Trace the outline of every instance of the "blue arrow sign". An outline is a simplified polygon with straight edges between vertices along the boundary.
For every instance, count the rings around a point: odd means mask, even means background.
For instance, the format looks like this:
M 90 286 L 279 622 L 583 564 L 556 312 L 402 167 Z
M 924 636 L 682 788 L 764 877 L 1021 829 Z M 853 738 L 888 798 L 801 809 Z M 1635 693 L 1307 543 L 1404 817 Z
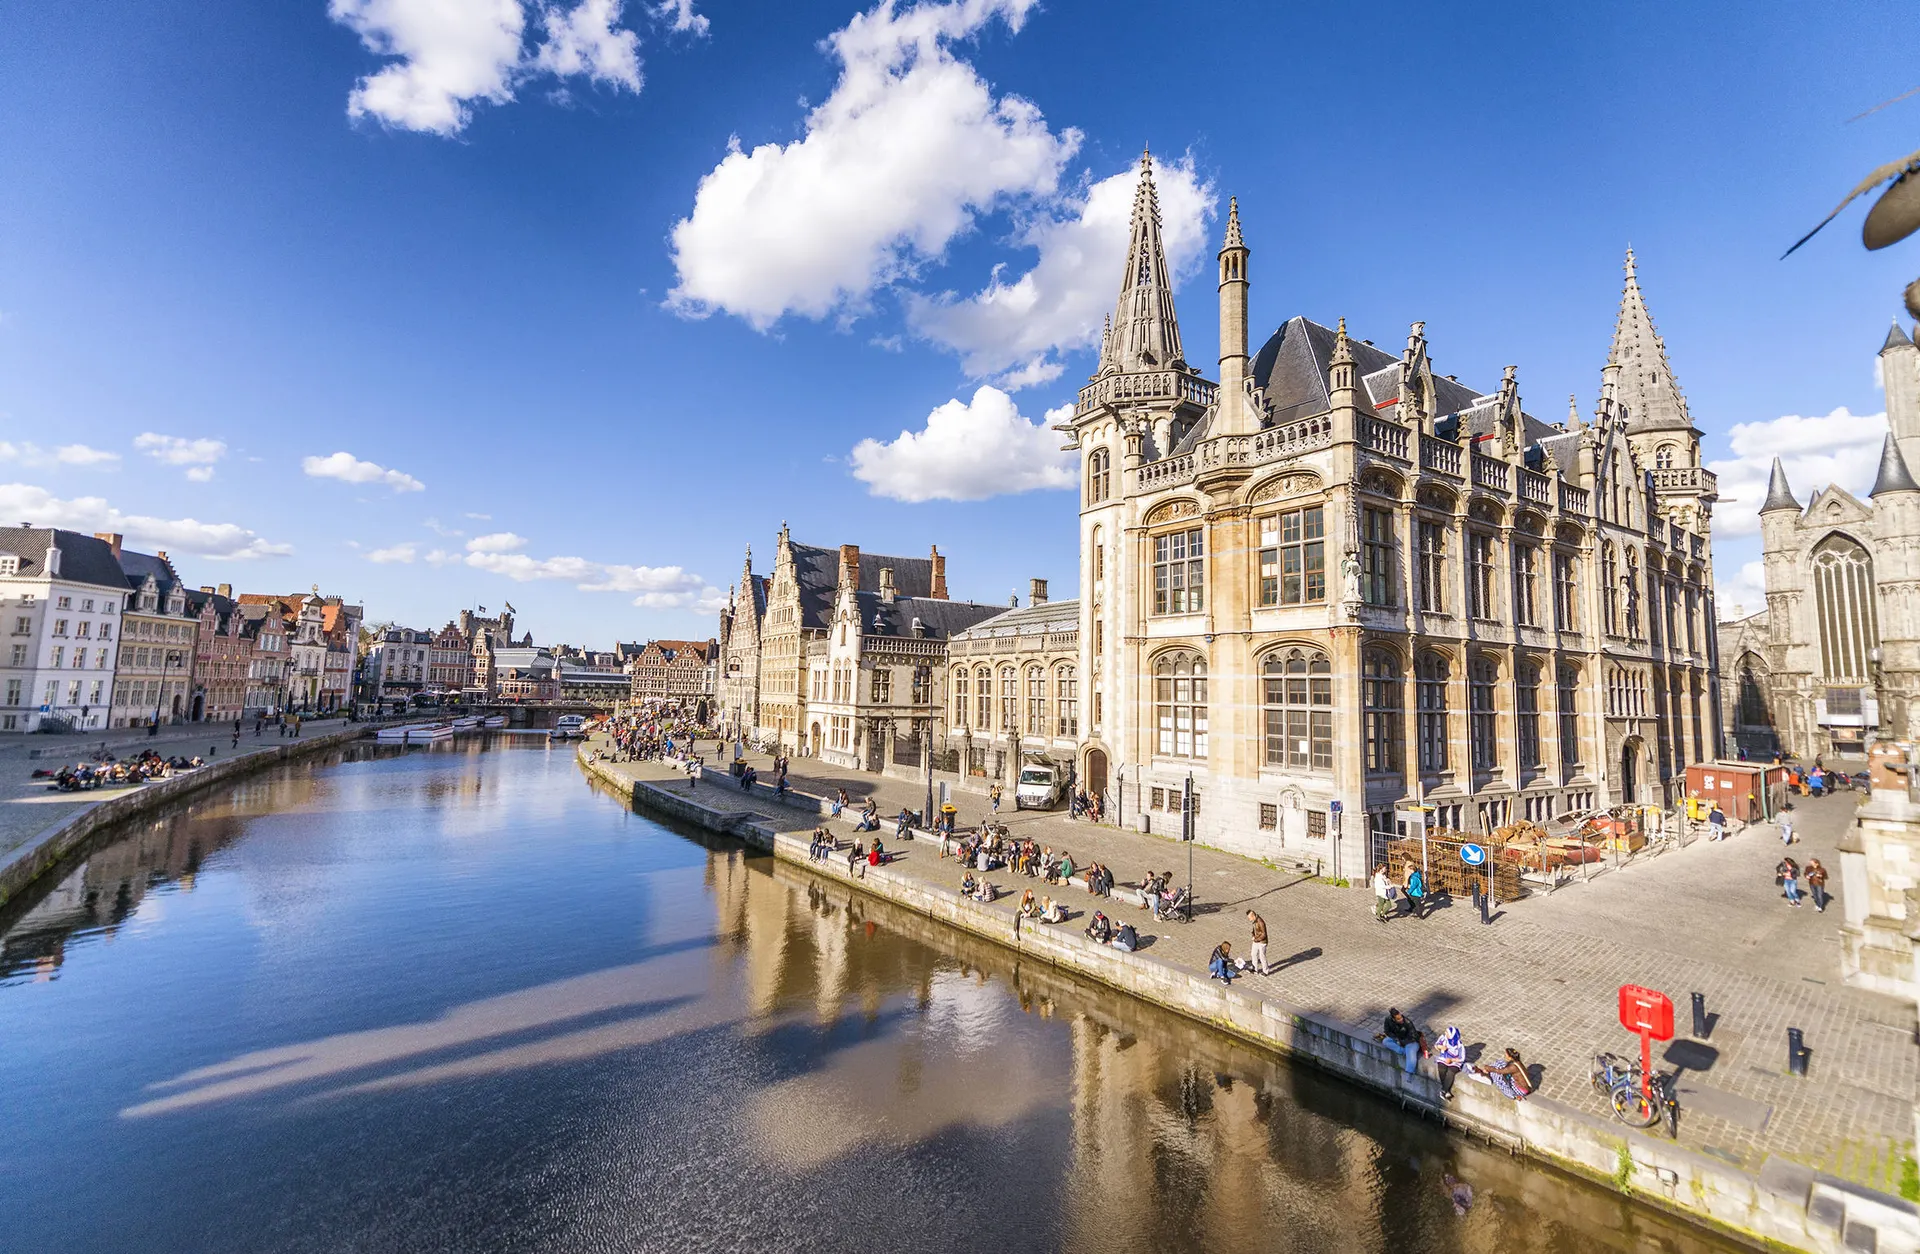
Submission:
M 1486 861 L 1486 850 L 1478 844 L 1469 843 L 1461 846 L 1459 851 L 1462 861 L 1469 866 L 1480 866 Z

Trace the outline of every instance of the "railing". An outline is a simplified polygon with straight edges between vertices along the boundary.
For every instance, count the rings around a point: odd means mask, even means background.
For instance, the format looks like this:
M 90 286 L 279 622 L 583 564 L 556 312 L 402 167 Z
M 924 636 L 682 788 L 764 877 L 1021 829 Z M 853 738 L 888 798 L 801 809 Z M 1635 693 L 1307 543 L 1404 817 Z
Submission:
M 1702 490 L 1713 493 L 1717 488 L 1717 480 L 1712 472 L 1703 467 L 1672 467 L 1668 468 L 1656 468 L 1651 471 L 1652 483 L 1656 490 Z
M 1119 401 L 1146 399 L 1177 399 L 1204 406 L 1213 404 L 1217 390 L 1215 384 L 1196 376 L 1174 371 L 1118 374 L 1095 380 L 1081 389 L 1076 406 L 1076 414 L 1084 414 L 1101 405 Z
M 1333 432 L 1330 418 L 1324 415 L 1272 427 L 1259 433 L 1252 439 L 1252 461 L 1261 462 L 1276 458 L 1291 456 L 1331 445 Z
M 1471 454 L 1472 479 L 1475 485 L 1506 493 L 1509 488 L 1510 480 L 1510 468 L 1506 463 L 1476 454 Z
M 1562 483 L 1560 490 L 1560 510 L 1565 513 L 1586 514 L 1590 512 L 1589 495 L 1587 490 Z
M 1423 435 L 1420 439 L 1421 465 L 1427 470 L 1457 476 L 1461 474 L 1462 451 L 1457 445 L 1432 437 Z
M 1522 468 L 1519 473 L 1520 496 L 1525 500 L 1543 507 L 1552 508 L 1552 482 L 1547 476 Z
M 1194 468 L 1194 459 L 1192 454 L 1178 456 L 1142 465 L 1136 473 L 1137 486 L 1142 490 L 1181 483 L 1191 478 Z
M 1360 418 L 1360 434 L 1362 443 L 1370 450 L 1404 460 L 1408 458 L 1409 433 L 1406 428 L 1363 415 Z

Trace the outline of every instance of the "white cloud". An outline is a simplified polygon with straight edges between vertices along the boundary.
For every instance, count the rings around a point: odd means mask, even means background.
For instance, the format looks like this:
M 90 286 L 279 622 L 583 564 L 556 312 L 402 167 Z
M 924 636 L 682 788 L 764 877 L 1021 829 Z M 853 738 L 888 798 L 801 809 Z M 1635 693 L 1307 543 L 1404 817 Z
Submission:
M 411 564 L 416 560 L 417 545 L 413 542 L 404 542 L 390 547 L 373 550 L 367 554 L 367 560 L 377 564 Z
M 596 83 L 638 92 L 642 87 L 637 33 L 617 26 L 624 0 L 581 0 L 569 14 L 550 6 L 541 6 L 540 15 L 548 36 L 535 55 L 534 66 L 562 78 L 584 74 Z
M 475 549 L 470 541 L 465 565 L 505 576 L 519 582 L 553 580 L 573 583 L 578 590 L 588 592 L 632 592 L 635 607 L 659 609 L 711 607 L 716 612 L 725 595 L 702 579 L 678 566 L 657 567 L 605 564 L 574 556 L 537 557 L 496 548 Z M 507 535 L 517 546 L 525 543 L 520 537 Z
M 0 461 L 14 461 L 29 466 L 40 468 L 59 466 L 94 466 L 114 463 L 120 460 L 119 454 L 80 444 L 70 444 L 48 449 L 31 442 L 0 441 Z
M 1049 411 L 1038 424 L 1023 418 L 1011 397 L 995 387 L 982 385 L 969 403 L 954 399 L 931 411 L 921 432 L 905 431 L 889 443 L 863 439 L 851 452 L 854 476 L 869 484 L 872 494 L 910 502 L 933 500 L 978 500 L 1000 494 L 1074 486 L 1077 458 L 1059 447 L 1061 437 L 1047 426 L 1069 415 L 1070 406 Z
M 444 538 L 454 538 L 463 537 L 465 533 L 457 529 L 447 528 L 435 518 L 424 519 L 423 526 L 435 534 Z
M 191 517 L 173 520 L 123 513 L 98 497 L 61 499 L 32 484 L 0 484 L 0 516 L 12 522 L 31 522 L 34 526 L 123 533 L 134 548 L 163 549 L 176 556 L 189 555 L 212 559 L 251 559 L 289 555 L 292 546 L 266 541 L 250 530 L 230 523 L 205 523 Z
M 467 512 L 464 516 L 469 519 L 480 521 L 492 521 L 492 515 L 487 513 Z
M 842 74 L 826 101 L 808 115 L 802 139 L 742 151 L 736 140 L 727 156 L 701 180 L 691 214 L 670 232 L 677 282 L 666 303 L 686 317 L 728 312 L 763 330 L 790 312 L 813 318 L 861 312 L 874 288 L 910 275 L 973 224 L 977 215 L 1035 196 L 1051 197 L 1082 136 L 1074 130 L 1053 134 L 1035 105 L 1011 94 L 997 98 L 970 64 L 953 56 L 948 46 L 999 18 L 1017 32 L 1035 0 L 955 0 L 900 9 L 887 0 L 829 37 L 826 48 L 842 63 Z
M 1716 566 L 1714 591 L 1717 614 L 1721 621 L 1733 621 L 1749 616 L 1766 608 L 1763 562 L 1754 560 L 1742 563 L 1733 577 L 1725 576 Z
M 459 564 L 464 561 L 464 556 L 458 552 L 453 552 L 441 549 L 434 549 L 426 554 L 423 560 L 429 565 L 440 566 Z
M 361 460 L 343 450 L 324 457 L 312 456 L 305 457 L 302 462 L 303 472 L 310 477 L 335 479 L 354 484 L 380 484 L 391 488 L 396 492 L 421 491 L 425 485 L 414 477 L 396 469 L 388 469 L 370 461 Z
M 663 0 L 652 8 L 653 15 L 668 25 L 671 30 L 702 36 L 708 34 L 710 22 L 707 17 L 694 12 L 694 0 Z
M 479 554 L 485 553 L 490 554 L 508 553 L 524 548 L 528 542 L 525 538 L 510 532 L 500 532 L 476 537 L 468 541 L 466 547 L 469 552 Z
M 194 482 L 209 482 L 214 476 L 214 465 L 228 454 L 228 446 L 221 440 L 210 438 L 186 438 L 147 432 L 136 436 L 132 443 L 135 448 L 165 465 L 189 468 L 185 477 Z
M 369 52 L 394 60 L 358 82 L 348 100 L 349 117 L 372 117 L 391 127 L 451 136 L 469 123 L 475 103 L 510 103 L 519 83 L 546 74 L 563 80 L 580 75 L 612 88 L 639 91 L 641 84 L 636 34 L 618 26 L 624 0 L 582 0 L 569 11 L 524 0 L 329 0 L 329 17 L 355 32 Z M 526 36 L 530 8 L 547 37 L 535 48 L 527 47 Z M 705 22 L 688 9 L 688 22 Z
M 1137 166 L 1094 183 L 1081 197 L 1035 215 L 1019 230 L 1018 243 L 1039 253 L 1034 266 L 1009 283 L 997 266 L 988 287 L 962 300 L 952 292 L 907 298 L 909 322 L 920 335 L 961 354 L 965 371 L 975 378 L 999 375 L 995 382 L 1012 389 L 1050 382 L 1065 369 L 1055 351 L 1098 345 L 1103 315 L 1112 310 L 1128 247 L 1132 207 L 1139 179 Z M 1189 159 L 1155 164 L 1155 182 L 1162 219 L 1162 234 L 1176 284 L 1208 251 L 1207 225 L 1215 211 L 1217 196 Z
M 1789 415 L 1766 421 L 1736 424 L 1728 434 L 1734 457 L 1707 463 L 1719 480 L 1720 502 L 1715 512 L 1715 532 L 1735 536 L 1759 531 L 1758 509 L 1765 499 L 1773 457 L 1781 457 L 1788 479 L 1803 507 L 1813 493 L 1831 483 L 1861 496 L 1871 488 L 1887 429 L 1885 415 L 1855 416 L 1843 407 L 1821 417 Z

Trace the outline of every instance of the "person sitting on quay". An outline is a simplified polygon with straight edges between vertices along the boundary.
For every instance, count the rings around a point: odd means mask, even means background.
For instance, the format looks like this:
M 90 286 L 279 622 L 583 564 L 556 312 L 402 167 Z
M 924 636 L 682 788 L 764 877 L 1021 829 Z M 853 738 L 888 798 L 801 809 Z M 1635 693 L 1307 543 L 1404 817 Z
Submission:
M 1498 1090 L 1506 1096 L 1517 1101 L 1526 1099 L 1532 1091 L 1530 1081 L 1520 1054 L 1515 1048 L 1509 1047 L 1504 1052 L 1504 1060 L 1495 1066 L 1475 1065 L 1474 1071 L 1489 1081 Z
M 1040 917 L 1041 922 L 1049 924 L 1058 924 L 1066 921 L 1067 916 L 1064 904 L 1048 897 L 1043 899 L 1043 906 Z
M 990 905 L 997 899 L 997 887 L 983 876 L 979 878 L 976 896 L 976 900 L 984 904 Z
M 1111 946 L 1124 952 L 1136 952 L 1139 947 L 1139 939 L 1137 931 L 1132 923 L 1123 921 L 1116 931 L 1111 942 Z
M 1162 887 L 1150 871 L 1142 880 L 1136 891 L 1139 908 L 1147 910 L 1154 909 Z
M 1213 951 L 1208 962 L 1210 978 L 1220 980 L 1229 986 L 1238 973 L 1231 954 L 1230 942 L 1222 940 Z
M 966 898 L 975 898 L 978 893 L 979 885 L 971 870 L 965 870 L 960 888 L 961 895 Z
M 1433 1047 L 1431 1056 L 1437 1068 L 1443 1100 L 1453 1100 L 1455 1079 L 1466 1064 L 1466 1052 L 1458 1027 L 1450 1025 L 1440 1035 Z
M 897 817 L 896 828 L 896 840 L 912 840 L 911 830 L 914 816 L 910 810 L 903 805 Z
M 1018 917 L 1025 919 L 1032 919 L 1038 914 L 1039 909 L 1036 903 L 1034 890 L 1030 888 L 1024 892 L 1017 909 Z
M 861 842 L 856 840 L 848 851 L 847 874 L 851 877 L 858 873 L 864 878 L 864 848 Z
M 1072 857 L 1067 851 L 1063 850 L 1059 861 L 1055 869 L 1055 882 L 1063 886 L 1068 885 L 1075 873 L 1076 869 Z
M 1113 937 L 1113 928 L 1109 919 L 1101 912 L 1095 911 L 1084 933 L 1088 938 L 1098 944 L 1106 945 Z
M 870 797 L 861 812 L 859 821 L 856 826 L 856 831 L 878 831 L 880 826 L 877 803 Z
M 1424 1039 L 1410 1019 L 1397 1008 L 1390 1008 L 1383 1025 L 1383 1031 L 1374 1035 L 1375 1042 L 1389 1043 L 1401 1055 L 1404 1073 L 1411 1074 L 1415 1072 L 1419 1058 L 1426 1050 Z
M 868 864 L 875 867 L 885 865 L 890 859 L 884 850 L 880 840 L 877 835 L 868 854 Z

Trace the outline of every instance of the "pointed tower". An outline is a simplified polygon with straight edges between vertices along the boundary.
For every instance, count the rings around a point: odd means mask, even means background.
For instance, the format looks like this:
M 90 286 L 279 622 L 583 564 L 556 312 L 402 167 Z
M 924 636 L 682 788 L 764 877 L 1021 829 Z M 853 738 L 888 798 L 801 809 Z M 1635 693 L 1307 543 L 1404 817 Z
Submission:
M 1237 198 L 1231 198 L 1223 246 L 1218 255 L 1220 332 L 1219 380 L 1220 386 L 1217 412 L 1211 435 L 1249 434 L 1258 424 L 1248 410 L 1245 386 L 1248 361 L 1248 286 L 1247 265 L 1249 250 L 1244 244 L 1237 212 Z
M 1667 438 L 1689 448 L 1687 465 L 1697 464 L 1697 437 L 1686 402 L 1673 374 L 1662 339 L 1656 331 L 1637 278 L 1637 260 L 1629 246 L 1624 263 L 1625 281 L 1608 361 L 1619 368 L 1617 402 L 1625 408 L 1628 434 L 1668 433 Z
M 1920 350 L 1896 322 L 1890 330 L 1879 353 L 1879 365 L 1885 392 L 1888 425 L 1900 444 L 1903 458 L 1910 467 L 1920 460 Z
M 1149 153 L 1143 152 L 1132 216 L 1127 263 L 1113 319 L 1113 333 L 1101 371 L 1132 372 L 1186 367 L 1175 313 L 1172 286 L 1161 233 L 1162 226 Z

